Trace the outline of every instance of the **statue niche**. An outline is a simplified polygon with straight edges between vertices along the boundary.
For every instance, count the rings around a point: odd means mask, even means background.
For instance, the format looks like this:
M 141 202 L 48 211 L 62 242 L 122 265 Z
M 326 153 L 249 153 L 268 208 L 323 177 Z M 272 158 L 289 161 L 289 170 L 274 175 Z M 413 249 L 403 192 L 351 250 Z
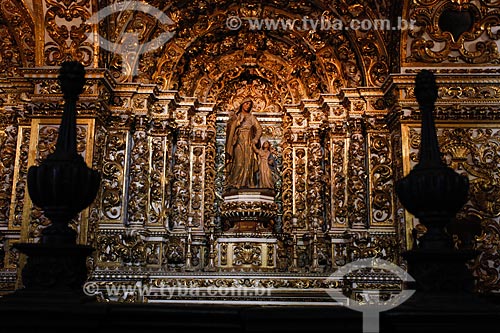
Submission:
M 225 157 L 225 173 L 226 177 L 225 190 L 223 195 L 224 201 L 221 212 L 224 219 L 237 232 L 256 232 L 259 228 L 265 230 L 271 227 L 276 216 L 277 209 L 274 199 L 275 193 L 274 186 L 276 182 L 275 177 L 276 164 L 269 141 L 261 143 L 262 127 L 258 120 L 252 113 L 253 102 L 251 98 L 245 98 L 240 105 L 236 112 L 229 117 L 226 130 Z

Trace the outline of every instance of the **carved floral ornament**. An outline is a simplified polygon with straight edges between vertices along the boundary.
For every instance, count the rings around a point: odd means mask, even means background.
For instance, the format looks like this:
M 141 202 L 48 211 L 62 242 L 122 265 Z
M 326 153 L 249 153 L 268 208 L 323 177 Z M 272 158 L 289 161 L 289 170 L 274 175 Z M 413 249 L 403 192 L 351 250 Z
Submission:
M 415 21 L 414 28 L 409 31 L 403 40 L 403 45 L 408 45 L 408 49 L 402 49 L 406 56 L 405 63 L 452 63 L 491 64 L 500 62 L 500 55 L 498 51 L 500 36 L 498 28 L 500 24 L 500 2 L 493 0 L 453 0 L 449 1 L 433 0 L 413 0 L 406 10 L 410 19 Z

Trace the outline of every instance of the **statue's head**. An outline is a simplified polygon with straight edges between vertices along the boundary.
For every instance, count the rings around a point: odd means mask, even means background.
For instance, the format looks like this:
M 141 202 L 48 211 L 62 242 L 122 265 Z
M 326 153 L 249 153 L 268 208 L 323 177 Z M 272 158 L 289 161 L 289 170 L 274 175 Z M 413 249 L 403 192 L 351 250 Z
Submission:
M 250 112 L 253 106 L 253 102 L 251 98 L 247 97 L 241 102 L 239 111 L 246 110 L 244 111 Z

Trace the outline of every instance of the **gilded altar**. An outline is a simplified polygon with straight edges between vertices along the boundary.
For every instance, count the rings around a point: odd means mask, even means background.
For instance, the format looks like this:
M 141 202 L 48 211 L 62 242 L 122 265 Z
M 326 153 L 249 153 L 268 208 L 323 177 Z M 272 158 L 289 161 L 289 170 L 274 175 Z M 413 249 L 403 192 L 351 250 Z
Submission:
M 415 74 L 424 67 L 436 72 L 439 91 L 436 117 L 441 150 L 448 165 L 471 179 L 470 198 L 457 220 L 478 222 L 481 231 L 466 242 L 463 234 L 455 234 L 456 246 L 474 246 L 482 252 L 471 265 L 481 291 L 499 291 L 500 273 L 491 263 L 499 260 L 500 233 L 499 170 L 500 160 L 499 1 L 422 1 L 284 1 L 252 2 L 206 1 L 178 4 L 172 1 L 142 1 L 166 14 L 171 21 L 159 24 L 143 11 L 123 10 L 107 16 L 104 24 L 88 23 L 91 16 L 115 1 L 3 0 L 0 6 L 0 165 L 0 290 L 8 293 L 21 285 L 17 275 L 25 260 L 11 248 L 16 242 L 36 242 L 48 221 L 38 207 L 33 206 L 26 188 L 27 170 L 54 150 L 62 107 L 62 95 L 57 80 L 57 69 L 63 60 L 76 59 L 87 67 L 87 83 L 78 103 L 78 148 L 88 165 L 102 173 L 102 183 L 96 201 L 73 222 L 81 243 L 96 248 L 88 263 L 91 273 L 88 280 L 98 284 L 101 299 L 129 301 L 158 301 L 195 299 L 181 291 L 216 287 L 262 289 L 273 291 L 269 299 L 281 301 L 309 300 L 329 289 L 353 288 L 350 280 L 327 280 L 340 267 L 361 258 L 378 257 L 406 267 L 400 253 L 411 247 L 420 232 L 418 221 L 401 207 L 393 187 L 418 161 L 420 115 L 413 91 Z M 253 113 L 262 126 L 262 135 L 271 145 L 279 175 L 272 193 L 240 193 L 224 197 L 226 127 L 231 114 L 247 95 L 254 101 Z M 237 30 L 227 28 L 228 17 L 301 20 L 305 17 L 344 21 L 385 19 L 395 23 L 399 18 L 415 23 L 404 30 L 297 30 L 281 28 L 255 31 L 244 25 Z M 164 32 L 174 36 L 150 52 L 127 53 L 120 33 L 133 30 L 144 45 Z M 358 285 L 393 292 L 402 282 L 387 277 L 384 284 L 370 273 L 358 272 Z M 107 285 L 148 286 L 149 298 L 132 291 L 110 296 L 105 291 Z M 440 18 L 456 15 L 457 10 L 473 22 L 462 31 L 447 27 Z M 98 35 L 116 44 L 115 52 L 99 48 Z M 161 294 L 162 287 L 179 287 L 175 295 Z M 326 295 L 320 302 L 333 301 Z

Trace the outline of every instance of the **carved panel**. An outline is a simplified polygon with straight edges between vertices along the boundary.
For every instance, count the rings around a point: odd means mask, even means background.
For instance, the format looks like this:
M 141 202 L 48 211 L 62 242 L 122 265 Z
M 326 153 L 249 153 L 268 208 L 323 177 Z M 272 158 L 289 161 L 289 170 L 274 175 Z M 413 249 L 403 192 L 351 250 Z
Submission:
M 308 213 L 306 209 L 308 205 L 307 202 L 307 174 L 308 176 L 307 163 L 308 157 L 306 148 L 298 147 L 294 147 L 293 152 L 293 201 L 293 213 L 297 220 L 299 229 L 307 229 Z
M 9 229 L 19 230 L 23 224 L 24 215 L 23 214 L 25 203 L 24 199 L 27 194 L 27 181 L 28 163 L 30 147 L 31 127 L 20 126 L 18 130 L 18 134 L 16 152 L 16 160 L 14 168 L 14 184 L 12 190 L 12 198 L 10 206 Z
M 191 151 L 190 191 L 190 213 L 193 218 L 193 227 L 203 227 L 204 207 L 204 188 L 205 162 L 205 148 L 200 146 L 192 146 Z
M 318 226 L 322 226 L 326 216 L 324 214 L 325 210 L 324 201 L 325 203 L 324 180 L 323 155 L 323 150 L 322 143 L 317 130 L 311 130 L 308 146 L 308 163 L 307 167 L 308 171 L 307 177 L 307 182 L 308 186 L 307 191 L 308 212 L 307 217 L 310 222 Z
M 444 161 L 459 173 L 467 175 L 470 181 L 469 200 L 458 214 L 459 218 L 472 222 L 476 219 L 481 222 L 482 234 L 476 243 L 476 248 L 482 253 L 470 267 L 479 279 L 477 288 L 484 291 L 500 289 L 500 272 L 498 268 L 493 268 L 489 263 L 495 260 L 500 260 L 499 254 L 500 224 L 500 185 L 498 170 L 500 166 L 500 124 L 461 123 L 438 123 L 438 138 Z M 418 162 L 418 151 L 420 143 L 420 130 L 417 124 L 404 124 L 403 129 L 403 137 L 407 153 L 404 161 L 406 173 Z M 418 220 L 408 215 L 407 228 L 413 228 L 418 224 Z
M 100 263 L 113 264 L 118 264 L 127 266 L 159 265 L 161 260 L 162 246 L 161 242 L 153 242 L 147 241 L 136 230 L 130 230 L 122 232 L 101 230 L 97 238 L 97 257 Z
M 245 265 L 257 266 L 257 267 L 262 265 L 262 251 L 260 246 L 257 246 L 250 243 L 241 243 L 234 246 L 233 251 L 233 257 L 232 266 L 238 267 L 239 266 L 247 266 Z
M 368 143 L 370 176 L 369 180 L 370 190 L 369 201 L 370 199 L 370 220 L 371 226 L 392 226 L 394 223 L 394 209 L 393 205 L 394 199 L 394 178 L 392 156 L 392 148 L 390 138 L 388 133 L 370 133 L 368 136 Z
M 151 179 L 149 173 L 150 165 L 149 160 L 150 154 L 147 134 L 146 129 L 147 124 L 145 118 L 139 117 L 135 122 L 135 129 L 131 136 L 131 150 L 127 157 L 130 161 L 127 174 L 128 174 L 126 181 L 128 185 L 127 193 L 128 197 L 127 204 L 127 213 L 126 224 L 132 226 L 143 226 L 148 219 L 147 215 L 148 199 L 148 195 Z
M 350 227 L 355 227 L 368 228 L 369 219 L 368 221 L 367 184 L 367 157 L 366 138 L 362 126 L 361 120 L 353 120 L 350 125 L 351 129 L 349 144 L 348 180 L 348 223 Z
M 172 209 L 170 216 L 170 221 L 169 225 L 175 230 L 184 230 L 187 223 L 187 218 L 189 211 L 189 205 L 190 195 L 189 191 L 190 177 L 190 161 L 189 138 L 189 131 L 183 128 L 178 135 L 175 145 L 175 162 L 173 172 L 173 178 L 174 176 L 172 191 L 173 196 Z
M 16 148 L 18 136 L 18 127 L 10 125 L 0 131 L 0 206 L 0 226 L 7 226 L 9 218 L 9 213 L 13 183 L 14 180 L 16 155 Z
M 32 129 L 30 141 L 30 147 L 37 147 L 30 150 L 30 154 L 28 157 L 28 165 L 37 165 L 50 154 L 54 152 L 57 139 L 58 131 L 60 120 L 56 119 L 48 119 L 46 120 L 36 119 L 32 121 Z M 43 214 L 42 210 L 32 204 L 27 192 L 23 209 L 23 228 L 21 237 L 22 241 L 37 242 L 43 229 L 51 223 Z M 93 153 L 92 148 L 94 129 L 92 120 L 79 119 L 77 122 L 77 152 L 81 154 L 88 163 L 91 159 Z M 87 209 L 80 213 L 78 217 L 69 224 L 80 233 L 79 240 L 86 239 L 87 225 L 88 210 Z
M 405 64 L 412 64 L 416 65 L 424 63 L 431 64 L 491 64 L 500 62 L 500 55 L 498 51 L 500 35 L 494 28 L 500 23 L 500 17 L 498 13 L 500 5 L 497 1 L 472 0 L 468 1 L 424 0 L 413 0 L 406 8 L 406 18 L 416 21 L 411 29 L 404 32 L 402 55 Z
M 347 221 L 348 214 L 347 203 L 347 169 L 348 165 L 347 163 L 348 153 L 347 149 L 348 145 L 348 139 L 342 137 L 332 136 L 330 150 L 330 170 L 331 206 L 331 226 L 334 228 L 348 228 Z
M 44 47 L 45 63 L 50 66 L 60 65 L 64 60 L 76 60 L 80 62 L 85 66 L 91 65 L 93 60 L 93 53 L 94 47 L 89 39 L 88 42 L 86 33 L 90 32 L 90 26 L 85 23 L 91 16 L 91 0 L 85 0 L 69 1 L 67 0 L 44 0 L 44 14 L 45 27 L 47 34 Z
M 6 25 L 0 24 L 0 77 L 12 77 L 17 76 L 17 69 L 22 67 L 21 60 L 20 51 L 17 46 L 14 37 L 15 36 L 11 36 L 8 28 Z
M 277 240 L 270 238 L 253 239 L 251 238 L 219 238 L 217 244 L 217 265 L 221 270 L 242 271 L 265 271 L 274 270 L 276 265 L 276 252 Z
M 124 177 L 128 158 L 127 153 L 129 142 L 129 132 L 121 129 L 110 129 L 107 134 L 102 168 L 101 193 L 100 197 L 101 201 L 101 210 L 102 218 L 101 223 L 124 223 L 125 215 L 125 207 L 123 199 L 125 195 L 125 189 L 126 183 Z
M 149 137 L 151 149 L 151 155 L 149 179 L 149 203 L 147 211 L 148 215 L 147 224 L 154 226 L 165 226 L 166 220 L 167 208 L 168 204 L 166 200 L 166 192 L 168 181 L 167 177 L 169 157 L 169 144 L 167 137 L 159 136 Z

